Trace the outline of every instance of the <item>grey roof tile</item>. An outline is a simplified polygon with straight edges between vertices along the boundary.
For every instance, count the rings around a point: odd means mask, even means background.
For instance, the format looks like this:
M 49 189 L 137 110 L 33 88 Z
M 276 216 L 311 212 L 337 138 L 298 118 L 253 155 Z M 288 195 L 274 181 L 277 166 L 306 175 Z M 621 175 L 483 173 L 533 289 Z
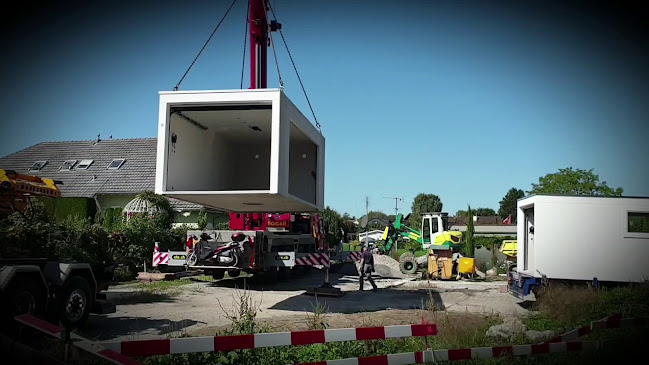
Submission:
M 58 185 L 63 197 L 93 197 L 99 194 L 136 194 L 148 190 L 154 190 L 155 180 L 157 149 L 157 138 L 139 138 L 135 139 L 121 139 L 74 141 L 43 142 L 19 151 L 4 157 L 0 158 L 0 169 L 11 170 L 21 173 L 58 180 L 63 183 Z M 77 160 L 78 164 L 82 159 L 92 159 L 94 163 L 86 170 L 59 170 L 65 160 Z M 169 199 L 175 209 L 198 210 L 202 206 L 192 203 Z M 126 159 L 118 170 L 107 170 L 112 159 Z M 35 161 L 47 161 L 46 165 L 39 171 L 28 171 Z

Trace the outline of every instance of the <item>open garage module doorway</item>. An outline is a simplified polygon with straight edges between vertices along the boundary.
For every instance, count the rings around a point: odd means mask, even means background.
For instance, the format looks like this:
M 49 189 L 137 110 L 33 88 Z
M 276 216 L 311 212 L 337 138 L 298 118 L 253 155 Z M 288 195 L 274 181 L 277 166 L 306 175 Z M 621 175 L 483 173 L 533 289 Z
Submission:
M 166 182 L 166 191 L 212 191 L 217 192 L 254 190 L 259 191 L 270 191 L 272 109 L 271 102 L 266 103 L 198 106 L 171 106 L 169 110 L 169 137 Z

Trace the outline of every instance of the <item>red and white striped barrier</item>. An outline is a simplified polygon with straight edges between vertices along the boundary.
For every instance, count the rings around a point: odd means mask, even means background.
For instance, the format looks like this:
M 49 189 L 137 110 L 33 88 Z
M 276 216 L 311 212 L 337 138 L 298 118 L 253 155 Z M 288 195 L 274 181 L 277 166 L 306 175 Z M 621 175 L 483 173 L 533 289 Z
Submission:
M 429 350 L 418 352 L 403 353 L 366 357 L 351 358 L 336 360 L 331 360 L 309 363 L 303 363 L 299 365 L 388 365 L 405 365 L 443 361 L 452 361 L 493 358 L 513 356 L 521 356 L 568 352 L 578 352 L 583 351 L 596 350 L 601 347 L 601 341 L 590 341 L 588 342 L 575 342 L 525 345 L 494 347 L 488 347 L 442 350 Z
M 305 256 L 301 257 L 295 259 L 295 265 L 313 266 L 317 265 L 321 265 L 325 267 L 330 267 L 329 255 L 325 253 L 312 253 Z
M 162 264 L 163 265 L 168 264 L 169 260 L 169 254 L 164 252 L 160 252 L 158 243 L 156 242 L 154 246 L 154 250 L 152 263 L 153 267 L 157 267 L 157 266 Z
M 209 337 L 198 337 L 110 342 L 102 342 L 103 346 L 123 355 L 136 357 L 202 352 L 216 352 L 282 346 L 297 346 L 335 342 L 362 340 L 376 340 L 392 338 L 433 336 L 437 334 L 437 328 L 435 324 L 422 324 L 418 325 L 404 325 L 377 327 L 334 329 L 268 333 Z
M 355 261 L 360 261 L 362 256 L 361 252 L 357 252 L 353 251 L 348 254 L 348 258 Z
M 140 363 L 124 355 L 103 347 L 74 333 L 70 333 L 70 338 L 73 345 L 115 364 L 126 365 L 139 365 Z M 30 315 L 21 315 L 14 318 L 17 321 L 47 334 L 58 339 L 63 340 L 65 339 L 65 329 Z

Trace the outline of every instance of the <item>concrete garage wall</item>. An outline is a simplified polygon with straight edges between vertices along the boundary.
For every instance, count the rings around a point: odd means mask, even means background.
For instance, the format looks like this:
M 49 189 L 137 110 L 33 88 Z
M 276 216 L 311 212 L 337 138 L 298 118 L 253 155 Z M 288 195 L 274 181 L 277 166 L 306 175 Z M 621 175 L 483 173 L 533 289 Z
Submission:
M 170 141 L 168 145 L 168 158 L 164 167 L 167 172 L 167 182 L 166 186 L 168 190 L 186 191 L 211 190 L 215 186 L 223 185 L 228 177 L 218 173 L 223 169 L 217 169 L 218 166 L 223 166 L 224 153 L 227 149 L 227 142 L 217 138 L 213 132 L 205 131 L 174 114 L 169 119 L 169 138 L 175 134 L 177 138 L 175 145 Z
M 312 204 L 316 204 L 317 183 L 316 179 L 311 172 L 317 172 L 317 147 L 313 142 L 301 140 L 306 137 L 292 121 L 291 124 L 289 140 L 289 176 L 288 193 Z

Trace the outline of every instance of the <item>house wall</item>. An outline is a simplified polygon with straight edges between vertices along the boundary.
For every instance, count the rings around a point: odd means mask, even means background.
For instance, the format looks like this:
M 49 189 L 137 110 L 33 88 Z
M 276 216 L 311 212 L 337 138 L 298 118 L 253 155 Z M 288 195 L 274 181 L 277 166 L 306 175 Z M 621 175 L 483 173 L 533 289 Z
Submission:
M 649 212 L 649 199 L 582 197 L 537 196 L 519 201 L 519 206 L 534 202 L 534 246 L 530 253 L 530 268 L 526 271 L 522 270 L 523 249 L 524 227 L 523 211 L 519 210 L 518 255 L 519 271 L 529 275 L 540 276 L 537 270 L 549 278 L 577 280 L 591 280 L 596 277 L 600 281 L 639 282 L 649 277 L 649 266 L 645 265 L 649 257 L 649 233 L 639 234 L 631 234 L 627 232 L 627 211 Z

